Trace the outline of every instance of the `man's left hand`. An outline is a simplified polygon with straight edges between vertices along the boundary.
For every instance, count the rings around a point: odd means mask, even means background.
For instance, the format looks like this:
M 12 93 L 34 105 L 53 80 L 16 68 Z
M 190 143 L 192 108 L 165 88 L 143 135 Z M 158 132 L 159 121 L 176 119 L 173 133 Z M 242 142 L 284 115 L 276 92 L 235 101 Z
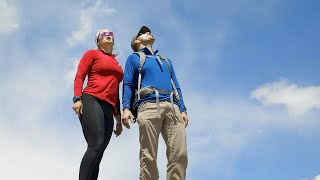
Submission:
M 185 127 L 189 126 L 188 125 L 188 120 L 189 122 L 188 117 L 186 112 L 182 112 L 181 114 L 183 119 L 185 123 Z

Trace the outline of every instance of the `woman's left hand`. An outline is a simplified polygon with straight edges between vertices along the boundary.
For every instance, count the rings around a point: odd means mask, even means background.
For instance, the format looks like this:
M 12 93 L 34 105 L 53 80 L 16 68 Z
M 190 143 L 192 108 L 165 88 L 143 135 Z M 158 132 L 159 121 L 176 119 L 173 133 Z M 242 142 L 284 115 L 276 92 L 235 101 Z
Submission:
M 114 130 L 114 132 L 117 138 L 120 134 L 121 134 L 123 129 L 122 130 L 121 116 L 120 115 L 116 115 L 115 117 L 116 121 L 116 130 Z
M 114 132 L 117 138 L 120 134 L 121 134 L 123 129 L 122 128 L 122 123 L 121 122 L 117 122 L 116 125 L 116 130 L 114 130 Z

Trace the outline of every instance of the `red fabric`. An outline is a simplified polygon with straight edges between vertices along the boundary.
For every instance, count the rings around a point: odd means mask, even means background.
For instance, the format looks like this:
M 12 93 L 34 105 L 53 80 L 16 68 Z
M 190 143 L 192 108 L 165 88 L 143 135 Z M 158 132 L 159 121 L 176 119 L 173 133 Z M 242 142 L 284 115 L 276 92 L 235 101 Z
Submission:
M 123 71 L 120 65 L 116 59 L 115 60 L 115 55 L 109 54 L 99 50 L 88 50 L 83 56 L 80 61 L 78 67 L 74 82 L 74 96 L 80 96 L 84 93 L 92 95 L 97 98 L 107 102 L 114 106 L 114 115 L 119 115 L 120 113 L 119 85 L 123 78 Z M 83 84 L 85 79 L 88 74 L 88 81 L 87 85 L 83 90 Z

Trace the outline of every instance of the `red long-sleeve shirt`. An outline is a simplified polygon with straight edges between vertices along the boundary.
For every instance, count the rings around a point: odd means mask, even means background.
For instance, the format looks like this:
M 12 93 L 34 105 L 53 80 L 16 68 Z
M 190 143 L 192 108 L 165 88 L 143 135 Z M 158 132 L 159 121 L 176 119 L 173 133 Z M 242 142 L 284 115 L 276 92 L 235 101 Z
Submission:
M 86 52 L 80 60 L 74 82 L 74 96 L 82 96 L 82 88 L 84 93 L 89 94 L 99 99 L 107 102 L 114 106 L 114 115 L 119 115 L 120 113 L 119 87 L 119 83 L 123 80 L 123 71 L 120 65 L 116 59 L 114 55 L 106 53 L 100 50 L 95 50 L 91 49 Z M 88 74 L 88 81 L 87 85 L 83 90 L 83 85 L 85 78 Z

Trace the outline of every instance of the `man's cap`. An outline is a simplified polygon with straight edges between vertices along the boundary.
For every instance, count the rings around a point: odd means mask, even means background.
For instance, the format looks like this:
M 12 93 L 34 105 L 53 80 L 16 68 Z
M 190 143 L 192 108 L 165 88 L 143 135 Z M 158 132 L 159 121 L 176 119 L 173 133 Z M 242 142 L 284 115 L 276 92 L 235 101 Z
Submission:
M 145 34 L 146 32 L 150 32 L 151 34 L 151 30 L 146 26 L 142 26 L 139 31 L 137 35 L 138 36 L 142 35 L 140 34 Z
M 147 33 L 145 32 L 150 32 L 151 34 L 151 30 L 146 26 L 142 26 L 137 34 L 134 36 L 133 37 L 131 41 L 131 47 L 134 52 L 138 51 L 135 41 L 137 38 L 138 37 L 141 35 Z

